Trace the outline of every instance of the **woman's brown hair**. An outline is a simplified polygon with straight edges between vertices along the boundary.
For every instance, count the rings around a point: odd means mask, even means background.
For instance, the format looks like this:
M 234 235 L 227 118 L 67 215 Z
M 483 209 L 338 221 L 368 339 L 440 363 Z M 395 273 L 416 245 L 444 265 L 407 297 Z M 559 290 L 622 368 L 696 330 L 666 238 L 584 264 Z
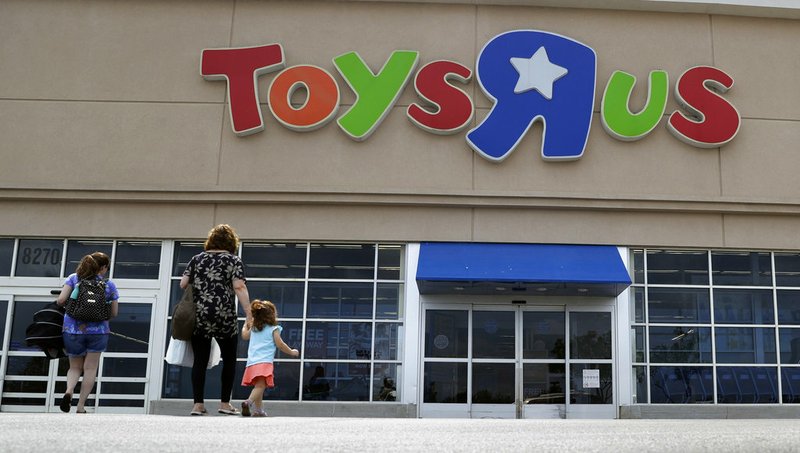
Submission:
M 204 250 L 225 250 L 233 254 L 235 254 L 239 244 L 239 238 L 234 229 L 230 226 L 226 224 L 221 224 L 216 226 L 209 231 L 207 239 L 204 245 Z
M 100 269 L 104 266 L 109 266 L 110 264 L 110 259 L 108 255 L 102 252 L 97 251 L 91 254 L 92 258 L 96 261 Z
M 85 255 L 81 260 L 76 270 L 76 274 L 80 280 L 87 279 L 95 277 L 99 272 L 102 266 L 99 265 L 95 258 L 91 255 Z
M 264 301 L 256 299 L 251 302 L 251 310 L 253 318 L 253 327 L 255 331 L 261 331 L 265 325 L 273 326 L 277 325 L 277 310 L 274 304 L 269 301 Z

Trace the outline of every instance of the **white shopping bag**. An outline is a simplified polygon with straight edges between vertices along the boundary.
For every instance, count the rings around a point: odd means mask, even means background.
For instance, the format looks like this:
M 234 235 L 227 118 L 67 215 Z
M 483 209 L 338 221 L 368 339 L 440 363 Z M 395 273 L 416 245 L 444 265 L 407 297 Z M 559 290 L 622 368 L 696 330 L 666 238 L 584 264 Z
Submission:
M 189 367 L 193 367 L 194 356 L 191 344 L 189 341 L 178 340 L 171 337 L 165 357 L 165 361 L 170 364 L 180 366 Z M 211 343 L 211 349 L 207 368 L 211 368 L 219 364 L 221 360 L 221 351 L 216 340 L 212 338 Z

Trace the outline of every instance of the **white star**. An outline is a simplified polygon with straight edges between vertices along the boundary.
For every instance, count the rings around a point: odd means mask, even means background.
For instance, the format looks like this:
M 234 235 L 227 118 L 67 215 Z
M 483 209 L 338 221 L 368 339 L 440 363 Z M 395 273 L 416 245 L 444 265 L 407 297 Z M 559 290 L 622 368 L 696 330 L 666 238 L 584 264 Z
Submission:
M 540 47 L 530 58 L 511 58 L 510 61 L 519 74 L 519 78 L 514 90 L 515 95 L 534 89 L 538 91 L 544 97 L 548 100 L 552 99 L 553 83 L 568 73 L 567 69 L 550 62 L 546 51 L 544 47 Z

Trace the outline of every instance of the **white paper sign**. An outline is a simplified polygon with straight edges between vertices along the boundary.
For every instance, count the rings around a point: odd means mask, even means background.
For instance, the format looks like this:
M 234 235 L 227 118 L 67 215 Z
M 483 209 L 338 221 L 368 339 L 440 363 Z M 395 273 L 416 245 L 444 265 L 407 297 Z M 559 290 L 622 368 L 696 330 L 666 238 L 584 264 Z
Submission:
M 600 369 L 583 369 L 583 388 L 600 388 Z

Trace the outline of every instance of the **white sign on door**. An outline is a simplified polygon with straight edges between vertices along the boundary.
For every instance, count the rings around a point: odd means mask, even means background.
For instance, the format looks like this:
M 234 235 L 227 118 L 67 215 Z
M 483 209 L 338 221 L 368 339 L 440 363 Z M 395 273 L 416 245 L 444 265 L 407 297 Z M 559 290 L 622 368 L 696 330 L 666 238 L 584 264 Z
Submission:
M 600 369 L 583 369 L 583 388 L 587 389 L 590 388 L 600 388 Z

